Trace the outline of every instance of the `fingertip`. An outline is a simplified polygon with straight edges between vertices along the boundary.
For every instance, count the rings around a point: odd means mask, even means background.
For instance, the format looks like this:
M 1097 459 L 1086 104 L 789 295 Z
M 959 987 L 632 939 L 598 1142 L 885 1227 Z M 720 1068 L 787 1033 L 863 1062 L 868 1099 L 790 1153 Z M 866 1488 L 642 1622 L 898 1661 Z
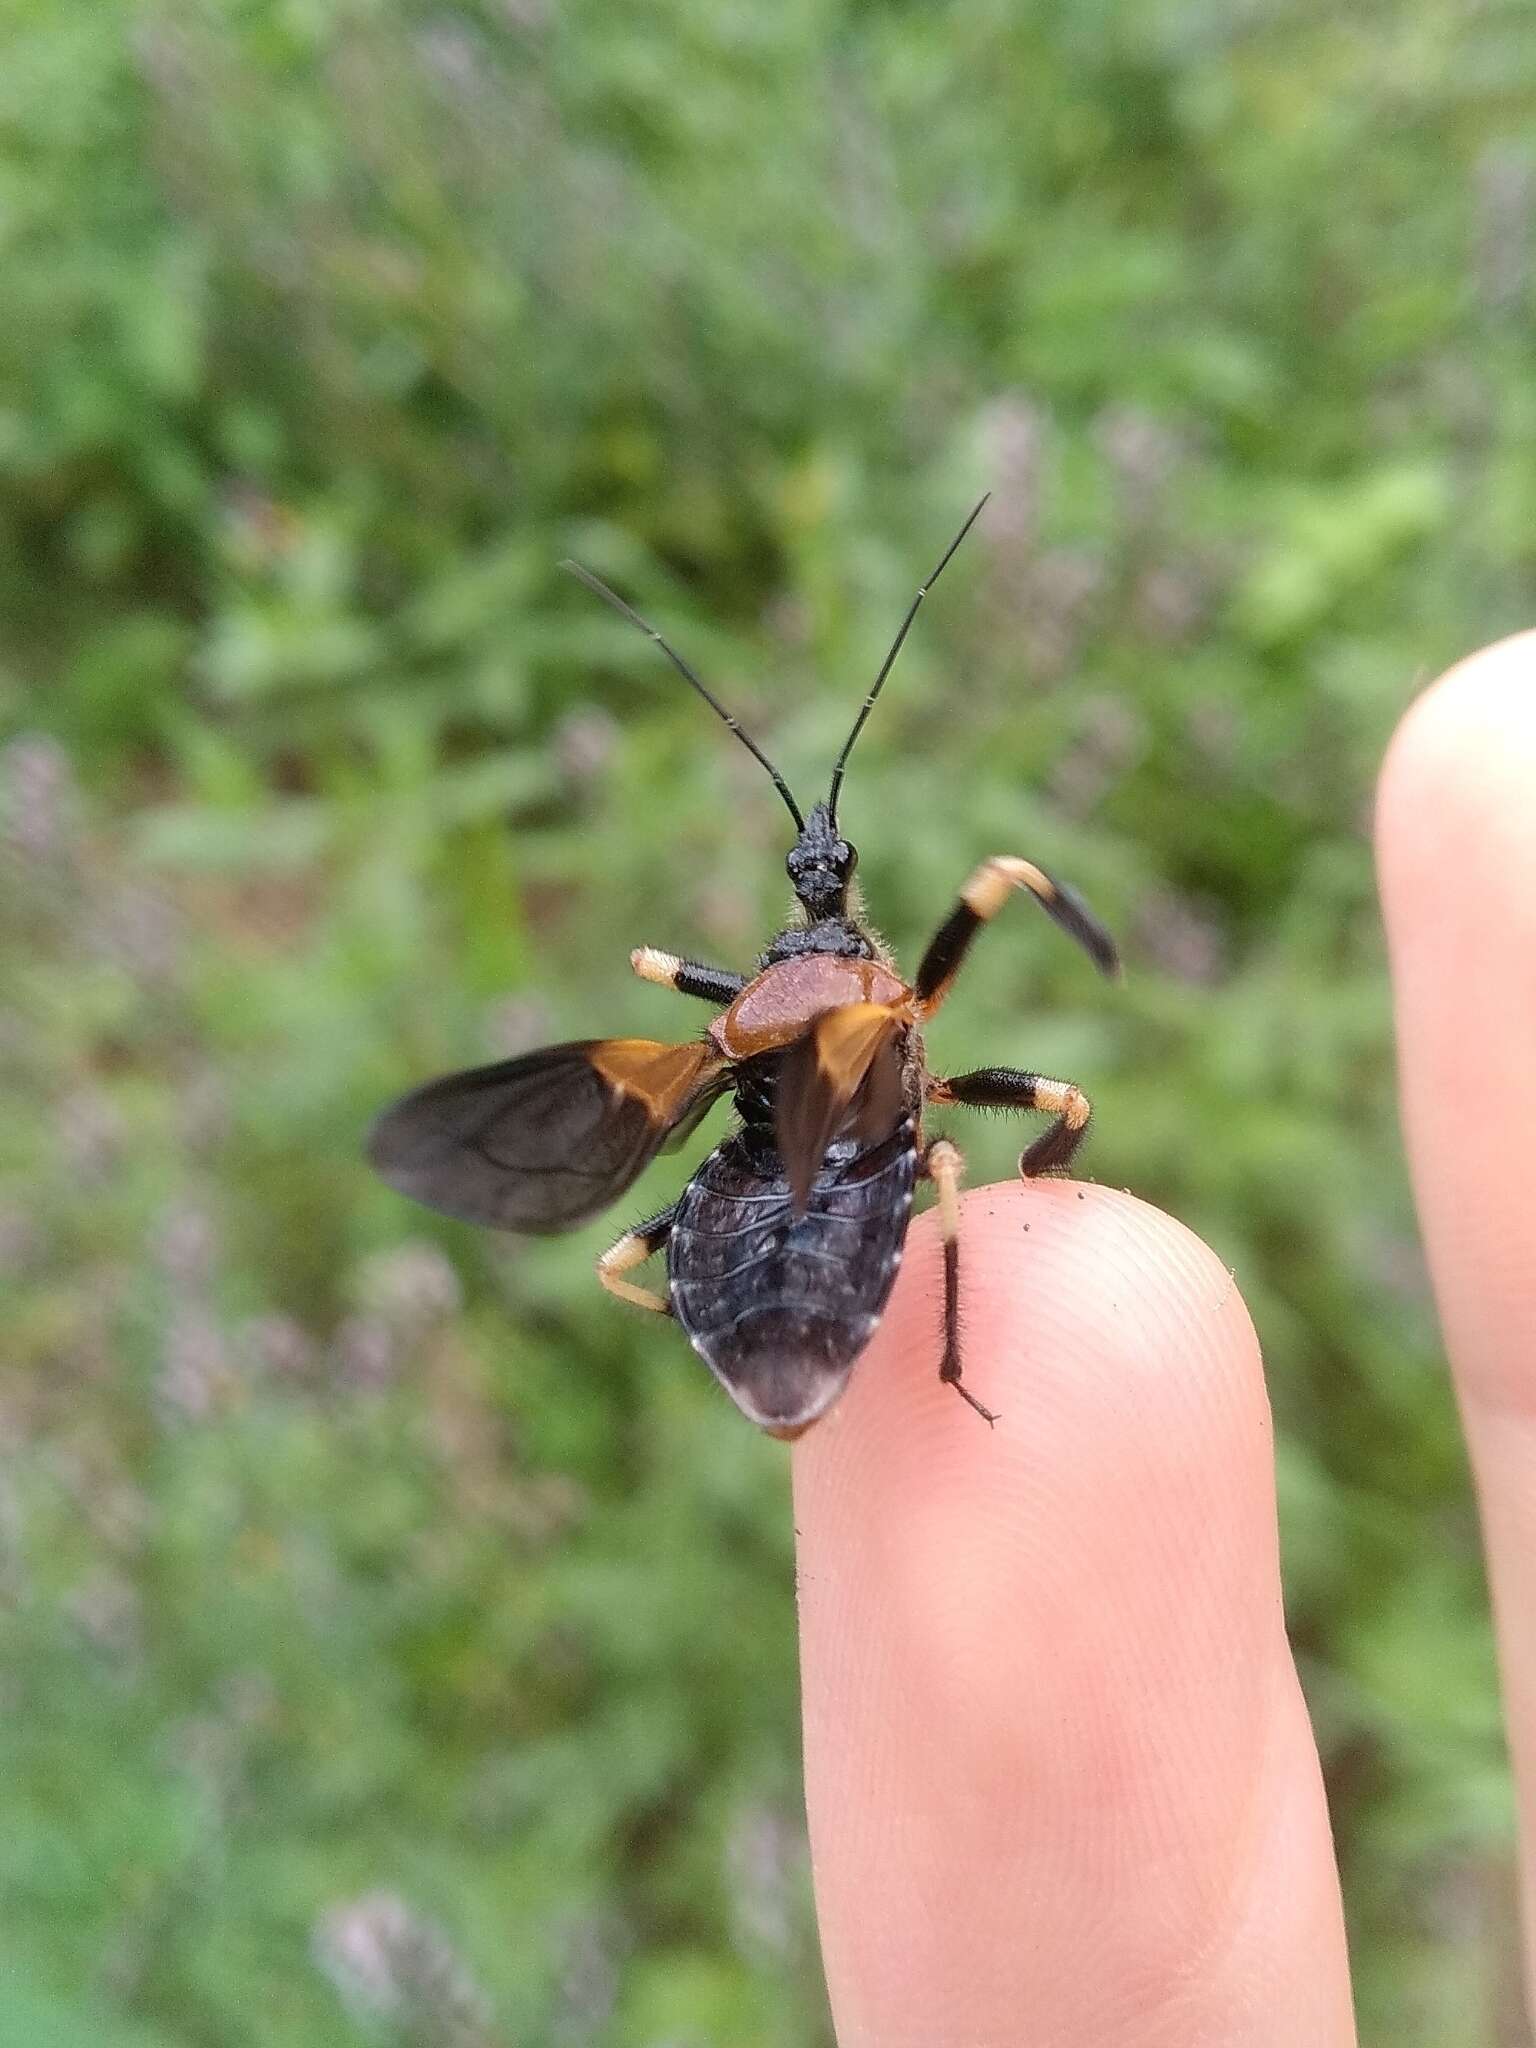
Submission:
M 1536 631 L 1526 630 L 1480 650 L 1454 665 L 1418 696 L 1403 716 L 1388 747 L 1378 782 L 1375 835 L 1389 922 L 1400 905 L 1408 917 L 1427 889 L 1451 898 L 1464 895 L 1463 865 L 1469 840 L 1521 828 L 1532 818 L 1529 794 L 1536 751 Z
M 1536 1084 L 1529 1050 L 1536 989 L 1536 633 L 1527 631 L 1482 650 L 1448 670 L 1406 713 L 1389 747 L 1380 777 L 1376 838 L 1380 888 L 1391 963 L 1403 1126 L 1434 1288 L 1464 1398 L 1530 1407 L 1536 1397 L 1529 1342 L 1530 1134 L 1536 1127 Z
M 1192 1530 L 1226 1530 L 1201 1567 L 1251 1572 L 1273 1551 L 1272 1438 L 1257 1341 L 1233 1274 L 1182 1224 L 1128 1194 L 1055 1179 L 974 1189 L 961 1203 L 961 1304 L 966 1386 L 999 1418 L 992 1430 L 938 1378 L 942 1326 L 943 1250 L 935 1214 L 917 1220 L 899 1286 L 840 1406 L 796 1448 L 796 1505 L 807 1556 L 830 1546 L 875 1599 L 906 1603 L 908 1625 L 940 1654 L 936 1667 L 955 1696 L 1007 1716 L 1035 1640 L 1017 1628 L 1020 1573 L 1038 1612 L 1073 1609 L 1093 1585 L 1100 1633 L 1143 1628 L 1187 1577 Z M 1279 1592 L 1271 1571 L 1264 1626 L 1275 1625 Z
M 824 1468 L 843 1475 L 849 1455 L 920 1468 L 926 1494 L 951 1482 L 972 1487 L 981 1453 L 1002 1487 L 1046 1483 L 1062 1456 L 1094 1459 L 1107 1420 L 1118 1456 L 1123 1425 L 1143 1409 L 1155 1410 L 1159 1429 L 1136 1452 L 1153 1463 L 1179 1455 L 1190 1434 L 1226 1429 L 1269 1466 L 1268 1409 L 1255 1334 L 1233 1274 L 1186 1226 L 1125 1192 L 1052 1178 L 985 1187 L 965 1193 L 961 1206 L 961 1322 L 966 1384 L 1000 1418 L 993 1432 L 936 1376 L 942 1336 L 943 1260 L 936 1213 L 915 1221 L 898 1287 L 841 1403 L 797 1451 L 798 1483 L 813 1491 Z

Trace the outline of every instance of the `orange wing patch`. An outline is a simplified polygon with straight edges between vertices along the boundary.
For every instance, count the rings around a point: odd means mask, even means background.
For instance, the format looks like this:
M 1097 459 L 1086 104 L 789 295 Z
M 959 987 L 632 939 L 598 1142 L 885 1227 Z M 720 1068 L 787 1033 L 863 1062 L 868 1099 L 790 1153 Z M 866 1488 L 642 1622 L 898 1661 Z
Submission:
M 908 1020 L 905 1004 L 863 1002 L 842 1005 L 814 1018 L 808 1034 L 787 1049 L 780 1065 L 776 1102 L 775 1137 L 790 1186 L 795 1214 L 803 1214 L 828 1147 L 854 1111 L 853 1123 L 859 1135 L 888 1130 L 901 1104 L 901 1065 L 898 1040 Z
M 707 1040 L 679 1045 L 636 1039 L 610 1039 L 594 1042 L 587 1053 L 590 1064 L 605 1081 L 627 1099 L 639 1105 L 652 1125 L 668 1129 L 689 1113 L 699 1094 L 720 1076 L 726 1063 L 718 1049 Z

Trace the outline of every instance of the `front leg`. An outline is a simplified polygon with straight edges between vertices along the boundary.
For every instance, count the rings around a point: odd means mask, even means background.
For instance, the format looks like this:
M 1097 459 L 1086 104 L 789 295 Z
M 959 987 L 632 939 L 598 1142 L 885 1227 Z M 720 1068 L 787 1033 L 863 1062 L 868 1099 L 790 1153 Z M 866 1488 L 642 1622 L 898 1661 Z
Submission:
M 1079 942 L 1106 976 L 1118 973 L 1119 962 L 1113 940 L 1076 894 L 1032 863 L 1012 856 L 995 856 L 981 863 L 966 882 L 957 905 L 932 939 L 921 961 L 913 987 L 924 1017 L 931 1017 L 944 1001 L 978 930 L 995 916 L 1014 888 L 1028 888 L 1051 918 Z
M 941 1138 L 929 1145 L 923 1159 L 922 1171 L 934 1181 L 938 1193 L 944 1256 L 944 1343 L 939 1376 L 992 1426 L 998 1418 L 963 1385 L 959 1319 L 959 1211 L 958 1190 L 964 1159 L 953 1143 Z
M 721 1006 L 729 1005 L 747 984 L 747 977 L 731 971 L 691 962 L 652 947 L 638 947 L 630 955 L 632 969 L 638 977 Z
M 991 1067 L 948 1079 L 930 1078 L 927 1099 L 937 1103 L 955 1103 L 988 1109 L 1044 1111 L 1056 1120 L 1021 1156 L 1018 1169 L 1025 1178 L 1068 1166 L 1084 1139 L 1091 1114 L 1090 1101 L 1075 1084 L 1013 1069 Z
M 639 1307 L 665 1314 L 673 1313 L 670 1299 L 621 1277 L 665 1246 L 670 1235 L 678 1205 L 674 1203 L 650 1219 L 624 1234 L 597 1262 L 597 1275 L 600 1282 L 610 1293 Z

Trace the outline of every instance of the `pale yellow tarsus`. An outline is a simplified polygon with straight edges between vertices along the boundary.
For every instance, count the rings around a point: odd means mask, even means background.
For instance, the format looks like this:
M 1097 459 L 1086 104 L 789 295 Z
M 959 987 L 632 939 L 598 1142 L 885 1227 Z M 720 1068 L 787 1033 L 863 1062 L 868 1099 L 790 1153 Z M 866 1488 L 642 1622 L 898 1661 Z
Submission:
M 618 1297 L 644 1309 L 665 1314 L 671 1314 L 670 1304 L 666 1297 L 621 1278 L 623 1274 L 642 1264 L 656 1250 L 639 1232 L 630 1231 L 597 1259 L 597 1277 L 606 1290 Z

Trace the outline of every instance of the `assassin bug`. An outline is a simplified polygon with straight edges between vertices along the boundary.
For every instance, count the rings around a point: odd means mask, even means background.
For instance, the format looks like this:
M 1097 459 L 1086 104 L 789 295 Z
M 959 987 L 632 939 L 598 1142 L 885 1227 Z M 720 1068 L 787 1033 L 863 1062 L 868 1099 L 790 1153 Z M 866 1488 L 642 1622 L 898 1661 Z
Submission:
M 857 852 L 838 827 L 838 801 L 849 757 L 924 600 L 988 501 L 983 497 L 912 602 L 836 761 L 827 798 L 804 816 L 779 771 L 676 651 L 616 594 L 574 562 L 563 565 L 647 634 L 768 772 L 799 835 L 785 862 L 799 913 L 770 943 L 752 977 L 640 946 L 630 958 L 639 977 L 713 1004 L 719 1012 L 703 1036 L 681 1045 L 617 1038 L 570 1042 L 428 1083 L 384 1110 L 370 1133 L 370 1160 L 390 1186 L 452 1217 L 513 1231 L 552 1234 L 585 1222 L 618 1199 L 663 1148 L 680 1142 L 721 1094 L 733 1094 L 739 1124 L 696 1171 L 678 1200 L 622 1236 L 597 1262 L 599 1281 L 621 1299 L 674 1316 L 718 1380 L 751 1420 L 780 1438 L 796 1437 L 834 1402 L 883 1313 L 901 1259 L 917 1180 L 937 1187 L 946 1264 L 940 1375 L 989 1423 L 997 1419 L 963 1383 L 960 1339 L 958 1205 L 962 1158 L 947 1138 L 925 1139 L 923 1116 L 928 1103 L 1046 1112 L 1054 1120 L 1018 1162 L 1025 1177 L 1068 1165 L 1086 1132 L 1090 1103 L 1075 1084 L 1001 1066 L 943 1079 L 928 1072 L 921 1032 L 947 996 L 974 937 L 1017 887 L 1026 889 L 1107 975 L 1119 971 L 1114 942 L 1075 894 L 1027 860 L 995 855 L 974 870 L 907 985 L 861 918 L 853 881 Z M 651 1292 L 626 1276 L 665 1248 L 668 1292 Z

